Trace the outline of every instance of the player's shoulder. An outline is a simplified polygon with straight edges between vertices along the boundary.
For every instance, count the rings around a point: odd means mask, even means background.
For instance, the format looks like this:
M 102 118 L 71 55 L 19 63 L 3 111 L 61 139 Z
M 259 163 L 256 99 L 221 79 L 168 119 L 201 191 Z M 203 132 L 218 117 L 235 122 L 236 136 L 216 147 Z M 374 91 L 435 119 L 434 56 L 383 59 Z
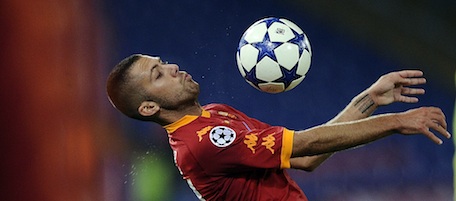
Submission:
M 203 108 L 204 109 L 208 111 L 214 110 L 219 111 L 239 111 L 233 107 L 226 104 L 218 103 L 209 103 L 211 104 L 204 105 Z
M 245 113 L 231 106 L 226 104 L 216 103 L 212 103 L 204 106 L 202 107 L 207 111 L 208 111 L 212 114 L 220 115 L 225 116 L 230 116 L 230 114 L 237 116 L 237 117 L 246 118 L 248 117 Z

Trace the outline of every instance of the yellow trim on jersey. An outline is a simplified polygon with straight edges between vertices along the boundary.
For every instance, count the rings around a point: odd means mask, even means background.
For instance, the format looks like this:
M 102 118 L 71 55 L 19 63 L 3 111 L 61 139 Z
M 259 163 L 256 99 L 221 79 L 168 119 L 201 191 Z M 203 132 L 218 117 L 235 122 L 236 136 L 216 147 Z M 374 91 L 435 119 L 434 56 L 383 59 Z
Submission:
M 290 160 L 292 152 L 293 140 L 294 135 L 294 131 L 289 130 L 285 128 L 284 127 L 282 140 L 281 159 L 281 163 L 280 168 L 283 169 L 289 168 L 291 167 Z
M 175 131 L 179 128 L 188 124 L 195 120 L 195 119 L 199 117 L 200 116 L 189 115 L 185 115 L 185 116 L 175 122 L 172 123 L 165 126 L 163 126 L 169 134 L 173 133 Z M 210 113 L 207 111 L 203 109 L 202 112 L 201 116 L 207 118 L 211 117 L 210 116 Z
M 202 111 L 202 115 L 201 116 L 206 118 L 210 118 L 211 115 L 209 114 L 211 113 L 203 109 Z

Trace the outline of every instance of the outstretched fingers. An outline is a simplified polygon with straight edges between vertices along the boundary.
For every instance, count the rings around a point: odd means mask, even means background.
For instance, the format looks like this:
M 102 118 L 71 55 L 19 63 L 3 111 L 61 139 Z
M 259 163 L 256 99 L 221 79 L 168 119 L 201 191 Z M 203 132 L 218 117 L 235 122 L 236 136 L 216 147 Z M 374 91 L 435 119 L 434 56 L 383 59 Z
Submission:
M 433 133 L 429 130 L 425 131 L 424 130 L 423 134 L 430 139 L 435 143 L 440 145 L 443 144 L 443 141 L 439 138 Z
M 421 95 L 425 93 L 425 90 L 421 88 L 417 88 L 403 87 L 401 90 L 401 94 L 412 95 Z
M 415 103 L 419 101 L 420 100 L 416 97 L 410 96 L 405 96 L 408 95 L 421 95 L 425 93 L 425 91 L 424 89 L 412 88 L 407 87 L 403 87 L 401 90 L 401 93 L 400 93 L 398 98 L 397 99 L 398 101 L 408 103 Z
M 406 78 L 413 77 L 422 77 L 424 73 L 420 70 L 400 70 L 402 71 L 398 71 L 398 74 L 402 77 Z
M 402 83 L 405 86 L 407 86 L 418 85 L 424 84 L 428 81 L 425 78 L 421 77 L 406 77 L 408 78 L 403 78 Z
M 443 141 L 432 132 L 429 130 L 432 129 L 439 133 L 445 137 L 449 139 L 451 136 L 451 135 L 446 129 L 441 126 L 437 124 L 433 124 L 435 125 L 428 127 L 430 128 L 422 133 L 437 144 L 443 144 Z
M 439 109 L 435 108 L 431 108 L 432 110 L 430 115 L 432 120 L 429 124 L 427 130 L 423 131 L 423 134 L 429 138 L 433 141 L 438 144 L 442 144 L 444 142 L 439 138 L 434 134 L 434 133 L 430 131 L 431 129 L 439 133 L 446 138 L 451 138 L 451 134 L 447 131 L 447 125 L 445 116 L 443 112 Z
M 395 82 L 396 88 L 400 89 L 400 93 L 397 94 L 396 100 L 401 102 L 410 103 L 415 103 L 419 101 L 420 100 L 416 97 L 410 96 L 408 95 L 421 95 L 425 93 L 425 90 L 422 88 L 413 88 L 408 86 L 411 86 L 418 85 L 427 83 L 426 82 L 426 80 L 423 76 L 423 72 L 418 70 L 403 70 L 405 71 L 401 71 L 397 72 L 398 78 L 396 84 Z
M 419 70 L 405 70 L 397 72 L 402 79 L 398 82 L 404 86 L 408 86 L 424 84 L 426 83 L 426 79 L 423 77 L 423 72 Z

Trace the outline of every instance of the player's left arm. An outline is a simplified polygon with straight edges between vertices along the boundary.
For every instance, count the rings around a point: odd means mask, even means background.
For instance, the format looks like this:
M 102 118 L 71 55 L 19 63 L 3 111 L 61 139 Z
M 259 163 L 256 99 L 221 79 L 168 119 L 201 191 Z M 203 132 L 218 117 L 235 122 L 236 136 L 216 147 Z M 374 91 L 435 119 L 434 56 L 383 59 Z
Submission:
M 427 80 L 423 77 L 423 72 L 418 70 L 406 70 L 402 71 L 399 71 L 386 74 L 380 77 L 375 83 L 352 99 L 352 101 L 335 117 L 325 124 L 329 124 L 357 120 L 368 117 L 373 114 L 376 109 L 380 106 L 390 104 L 394 102 L 399 102 L 414 103 L 418 102 L 418 98 L 409 95 L 418 95 L 426 93 L 423 88 L 410 88 L 410 86 L 425 84 Z M 300 169 L 307 171 L 312 171 L 316 168 L 332 155 L 334 153 L 329 153 L 313 156 L 290 158 L 291 168 Z

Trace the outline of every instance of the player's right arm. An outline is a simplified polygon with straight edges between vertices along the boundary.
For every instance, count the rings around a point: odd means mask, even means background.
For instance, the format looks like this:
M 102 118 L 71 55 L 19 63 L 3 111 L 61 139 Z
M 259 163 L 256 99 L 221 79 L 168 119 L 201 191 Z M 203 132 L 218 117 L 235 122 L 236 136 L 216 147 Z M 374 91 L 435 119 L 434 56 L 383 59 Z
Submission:
M 335 117 L 330 121 L 325 124 L 337 123 L 362 119 L 371 116 L 378 106 L 387 105 L 394 102 L 400 102 L 413 103 L 418 102 L 417 98 L 409 95 L 417 95 L 424 94 L 424 89 L 420 88 L 411 88 L 410 86 L 425 84 L 427 80 L 423 77 L 423 72 L 416 70 L 404 70 L 402 71 L 392 72 L 382 76 L 370 87 L 359 94 Z M 290 160 L 292 168 L 300 169 L 308 171 L 312 171 L 333 154 L 333 152 L 319 155 L 307 157 L 295 157 Z
M 444 142 L 433 133 L 431 129 L 448 138 L 452 137 L 447 130 L 447 126 L 444 113 L 439 108 L 433 107 L 421 107 L 423 108 L 414 109 L 399 113 L 393 113 L 374 116 L 360 120 L 354 121 L 330 124 L 326 124 L 301 131 L 296 131 L 293 140 L 292 157 L 310 156 L 334 152 L 354 147 L 371 142 L 390 135 L 394 133 L 398 133 L 406 135 L 423 134 L 439 145 Z

